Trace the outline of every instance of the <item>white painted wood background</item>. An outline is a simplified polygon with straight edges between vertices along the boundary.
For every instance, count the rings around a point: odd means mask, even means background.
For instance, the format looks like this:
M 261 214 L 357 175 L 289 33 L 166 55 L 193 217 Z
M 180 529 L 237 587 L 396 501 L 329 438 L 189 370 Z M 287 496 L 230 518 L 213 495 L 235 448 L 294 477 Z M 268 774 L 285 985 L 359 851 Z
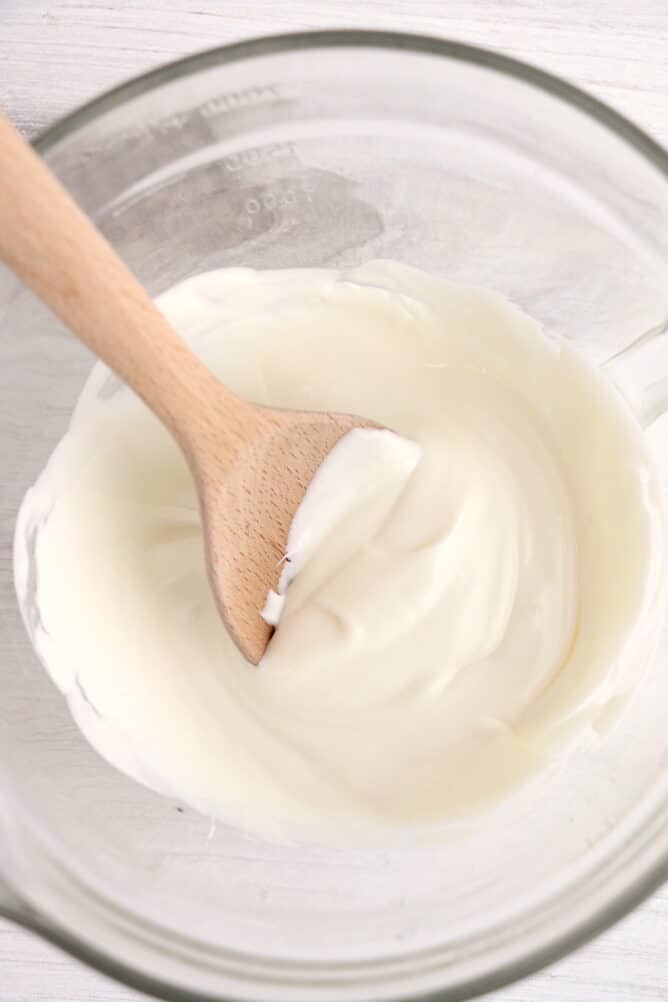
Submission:
M 254 35 L 296 29 L 337 26 L 380 27 L 435 34 L 489 46 L 556 72 L 605 99 L 668 146 L 668 0 L 403 0 L 141 0 L 0 0 L 0 105 L 28 136 L 105 88 L 153 66 L 194 51 Z M 493 1002 L 668 1002 L 668 888 L 609 933 L 551 969 L 496 994 Z M 139 1002 L 140 996 L 103 978 L 22 931 L 0 922 L 0 1002 Z

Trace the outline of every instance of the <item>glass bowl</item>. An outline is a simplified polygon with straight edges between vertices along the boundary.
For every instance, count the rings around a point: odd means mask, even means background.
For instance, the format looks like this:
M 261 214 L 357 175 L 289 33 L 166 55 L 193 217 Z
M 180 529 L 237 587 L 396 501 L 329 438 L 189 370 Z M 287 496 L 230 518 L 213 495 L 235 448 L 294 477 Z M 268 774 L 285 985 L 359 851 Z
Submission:
M 194 813 L 135 784 L 98 758 L 73 724 L 62 699 L 34 657 L 13 594 L 11 551 L 16 507 L 61 435 L 92 359 L 6 271 L 0 277 L 1 318 L 0 539 L 1 553 L 0 838 L 1 912 L 127 983 L 173 1000 L 315 1000 L 463 999 L 535 970 L 600 931 L 649 893 L 668 872 L 668 635 L 623 719 L 489 814 L 445 827 L 439 840 L 342 847 L 275 844 Z M 334 31 L 254 40 L 200 54 L 133 80 L 80 109 L 38 139 L 35 146 L 153 294 L 196 272 L 228 265 L 267 267 L 356 264 L 372 257 L 392 257 L 451 278 L 500 290 L 611 373 L 653 436 L 668 397 L 668 280 L 668 156 L 645 135 L 602 104 L 555 78 L 493 53 L 434 39 L 374 32 Z

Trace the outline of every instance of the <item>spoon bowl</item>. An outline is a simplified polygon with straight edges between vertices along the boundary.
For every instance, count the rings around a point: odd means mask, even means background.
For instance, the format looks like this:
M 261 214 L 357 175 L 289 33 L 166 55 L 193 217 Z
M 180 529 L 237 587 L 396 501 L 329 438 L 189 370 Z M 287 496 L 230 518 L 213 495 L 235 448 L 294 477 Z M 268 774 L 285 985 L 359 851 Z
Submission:
M 221 477 L 211 467 L 209 453 L 193 453 L 191 463 L 198 485 L 205 539 L 208 574 L 219 610 L 230 634 L 248 661 L 256 665 L 263 655 L 274 628 L 260 616 L 269 592 L 278 589 L 291 524 L 312 479 L 327 456 L 342 437 L 357 427 L 376 427 L 372 422 L 348 415 L 273 410 L 265 412 L 266 425 L 244 450 L 235 464 Z

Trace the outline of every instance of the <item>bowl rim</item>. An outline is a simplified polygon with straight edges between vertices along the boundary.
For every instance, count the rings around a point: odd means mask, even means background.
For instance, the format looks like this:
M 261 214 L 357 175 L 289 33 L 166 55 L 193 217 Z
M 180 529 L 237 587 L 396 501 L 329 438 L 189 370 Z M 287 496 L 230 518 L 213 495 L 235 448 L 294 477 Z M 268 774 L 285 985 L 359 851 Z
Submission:
M 348 29 L 329 29 L 271 34 L 207 49 L 162 65 L 119 84 L 58 119 L 32 139 L 32 147 L 43 156 L 56 145 L 102 115 L 165 84 L 210 68 L 255 57 L 320 48 L 371 48 L 432 55 L 497 71 L 563 101 L 607 128 L 658 169 L 668 184 L 668 151 L 627 118 L 573 84 L 518 59 L 482 47 L 426 35 L 382 30 Z M 569 929 L 534 947 L 520 958 L 515 957 L 480 976 L 469 978 L 451 987 L 395 997 L 397 1002 L 459 1002 L 489 992 L 529 975 L 554 962 L 606 930 L 652 894 L 668 877 L 668 845 L 616 898 L 601 903 Z M 21 900 L 20 893 L 13 889 L 0 904 L 0 916 L 28 929 L 78 959 L 131 988 L 174 1002 L 236 1002 L 231 997 L 195 992 L 150 976 L 90 945 L 39 915 Z M 0 898 L 4 898 L 4 887 L 0 875 Z
M 317 48 L 362 47 L 397 50 L 434 55 L 498 71 L 544 91 L 585 113 L 624 140 L 668 177 L 668 150 L 625 116 L 591 94 L 560 77 L 531 64 L 488 48 L 417 33 L 362 29 L 321 29 L 310 31 L 279 33 L 256 37 L 203 50 L 164 64 L 131 78 L 84 103 L 40 131 L 30 142 L 42 156 L 59 142 L 103 114 L 164 84 L 203 70 L 239 60 L 283 52 Z

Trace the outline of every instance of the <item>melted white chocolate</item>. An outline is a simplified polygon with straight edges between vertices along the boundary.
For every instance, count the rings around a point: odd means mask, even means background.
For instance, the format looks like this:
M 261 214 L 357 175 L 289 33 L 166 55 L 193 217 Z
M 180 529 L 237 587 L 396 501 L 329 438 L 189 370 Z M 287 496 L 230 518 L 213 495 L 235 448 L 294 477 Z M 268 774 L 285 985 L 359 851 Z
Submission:
M 158 303 L 180 333 L 233 390 L 261 404 L 364 414 L 406 437 L 382 436 L 383 446 L 349 435 L 321 469 L 292 528 L 289 557 L 299 572 L 290 585 L 278 628 L 258 671 L 245 664 L 219 619 L 207 583 L 194 487 L 180 451 L 148 410 L 98 364 L 80 399 L 69 430 L 24 503 L 17 528 L 16 581 L 23 606 L 29 601 L 28 540 L 35 537 L 37 651 L 87 737 L 105 757 L 137 779 L 213 815 L 279 837 L 342 837 L 371 828 L 440 822 L 490 805 L 553 760 L 631 692 L 649 655 L 664 581 L 664 525 L 657 484 L 640 429 L 615 391 L 565 343 L 546 338 L 536 323 L 497 295 L 451 284 L 391 262 L 373 262 L 353 271 L 217 272 L 193 278 L 162 295 Z M 270 603 L 266 615 L 278 617 L 281 601 Z

